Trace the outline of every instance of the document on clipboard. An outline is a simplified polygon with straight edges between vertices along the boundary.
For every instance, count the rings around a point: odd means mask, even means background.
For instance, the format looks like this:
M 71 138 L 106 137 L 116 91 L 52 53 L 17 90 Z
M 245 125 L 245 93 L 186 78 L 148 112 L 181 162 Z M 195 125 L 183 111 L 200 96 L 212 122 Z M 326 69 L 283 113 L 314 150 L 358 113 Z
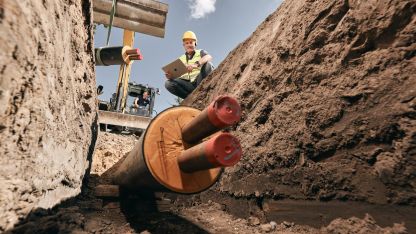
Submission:
M 183 63 L 179 58 L 174 61 L 170 63 L 163 67 L 162 66 L 162 70 L 166 73 L 170 73 L 172 76 L 172 78 L 177 78 L 181 76 L 187 72 L 187 69 L 184 63 Z

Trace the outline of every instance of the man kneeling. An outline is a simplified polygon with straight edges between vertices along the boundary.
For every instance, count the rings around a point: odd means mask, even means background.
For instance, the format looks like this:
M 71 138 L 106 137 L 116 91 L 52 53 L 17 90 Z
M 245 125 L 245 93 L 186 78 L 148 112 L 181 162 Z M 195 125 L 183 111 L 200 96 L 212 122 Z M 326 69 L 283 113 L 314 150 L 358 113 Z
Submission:
M 173 78 L 171 74 L 165 73 L 166 79 L 165 86 L 168 91 L 177 96 L 184 99 L 201 83 L 204 78 L 210 74 L 213 70 L 213 66 L 211 62 L 212 56 L 208 54 L 205 50 L 196 50 L 197 43 L 197 39 L 195 34 L 191 31 L 186 31 L 183 36 L 183 45 L 186 53 L 179 58 L 186 66 L 188 72 L 178 78 Z

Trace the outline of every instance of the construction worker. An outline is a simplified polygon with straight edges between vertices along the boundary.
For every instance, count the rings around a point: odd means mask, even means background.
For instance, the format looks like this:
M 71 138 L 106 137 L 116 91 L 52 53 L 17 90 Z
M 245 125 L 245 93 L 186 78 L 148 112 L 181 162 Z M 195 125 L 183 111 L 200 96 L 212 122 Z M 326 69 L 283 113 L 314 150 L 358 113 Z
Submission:
M 142 96 L 137 97 L 134 99 L 133 106 L 134 108 L 138 108 L 140 107 L 144 108 L 148 105 L 150 104 L 149 95 L 150 94 L 146 91 L 144 91 Z
M 178 78 L 173 78 L 170 73 L 165 73 L 166 79 L 165 86 L 168 91 L 177 96 L 184 99 L 201 83 L 203 79 L 209 75 L 213 71 L 213 66 L 211 62 L 212 56 L 208 54 L 205 50 L 196 50 L 197 42 L 197 38 L 194 32 L 190 31 L 186 31 L 183 35 L 182 39 L 185 52 L 186 53 L 178 58 L 187 66 L 187 72 Z
M 132 109 L 140 115 L 146 115 L 147 113 L 148 105 L 150 105 L 150 99 L 148 91 L 144 91 L 142 96 L 137 97 L 134 99 Z

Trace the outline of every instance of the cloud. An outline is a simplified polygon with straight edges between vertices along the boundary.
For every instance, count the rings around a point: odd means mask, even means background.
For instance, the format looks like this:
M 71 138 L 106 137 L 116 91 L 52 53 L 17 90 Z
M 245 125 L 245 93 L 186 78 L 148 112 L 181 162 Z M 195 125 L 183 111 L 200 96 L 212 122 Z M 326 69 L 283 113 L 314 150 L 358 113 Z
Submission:
M 197 19 L 205 17 L 205 15 L 206 15 L 215 11 L 215 6 L 216 0 L 188 0 L 189 2 L 189 6 L 191 10 L 191 17 Z

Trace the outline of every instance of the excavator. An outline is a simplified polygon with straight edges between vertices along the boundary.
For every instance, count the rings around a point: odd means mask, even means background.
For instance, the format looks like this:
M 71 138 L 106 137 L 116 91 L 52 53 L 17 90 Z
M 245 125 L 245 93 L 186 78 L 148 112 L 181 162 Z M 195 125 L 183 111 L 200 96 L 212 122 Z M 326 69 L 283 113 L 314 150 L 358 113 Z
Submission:
M 108 131 L 106 130 L 137 132 L 143 132 L 147 127 L 152 119 L 154 111 L 155 98 L 159 93 L 159 89 L 147 85 L 130 82 L 130 72 L 134 61 L 144 59 L 139 49 L 134 48 L 135 32 L 158 37 L 163 38 L 165 33 L 166 18 L 168 11 L 168 5 L 154 0 L 93 0 L 93 19 L 94 23 L 107 25 L 108 29 L 107 45 L 103 47 L 95 48 L 95 60 L 97 66 L 102 66 L 119 65 L 119 75 L 116 89 L 109 101 L 99 100 L 98 120 L 101 130 Z M 122 46 L 109 46 L 108 44 L 112 26 L 124 29 Z M 149 105 L 143 109 L 138 109 L 126 104 L 131 103 L 131 99 L 142 96 L 145 91 L 149 94 Z
M 107 131 L 120 132 L 124 131 L 128 132 L 141 133 L 147 126 L 153 117 L 155 112 L 154 107 L 156 95 L 160 94 L 158 88 L 150 87 L 148 85 L 138 84 L 134 82 L 129 82 L 127 88 L 127 93 L 124 104 L 126 103 L 130 103 L 130 99 L 140 97 L 146 91 L 149 95 L 149 105 L 143 108 L 135 108 L 132 106 L 126 106 L 122 110 L 117 103 L 117 93 L 113 93 L 113 94 L 109 101 L 99 100 L 98 106 L 99 110 L 99 123 L 102 131 Z

